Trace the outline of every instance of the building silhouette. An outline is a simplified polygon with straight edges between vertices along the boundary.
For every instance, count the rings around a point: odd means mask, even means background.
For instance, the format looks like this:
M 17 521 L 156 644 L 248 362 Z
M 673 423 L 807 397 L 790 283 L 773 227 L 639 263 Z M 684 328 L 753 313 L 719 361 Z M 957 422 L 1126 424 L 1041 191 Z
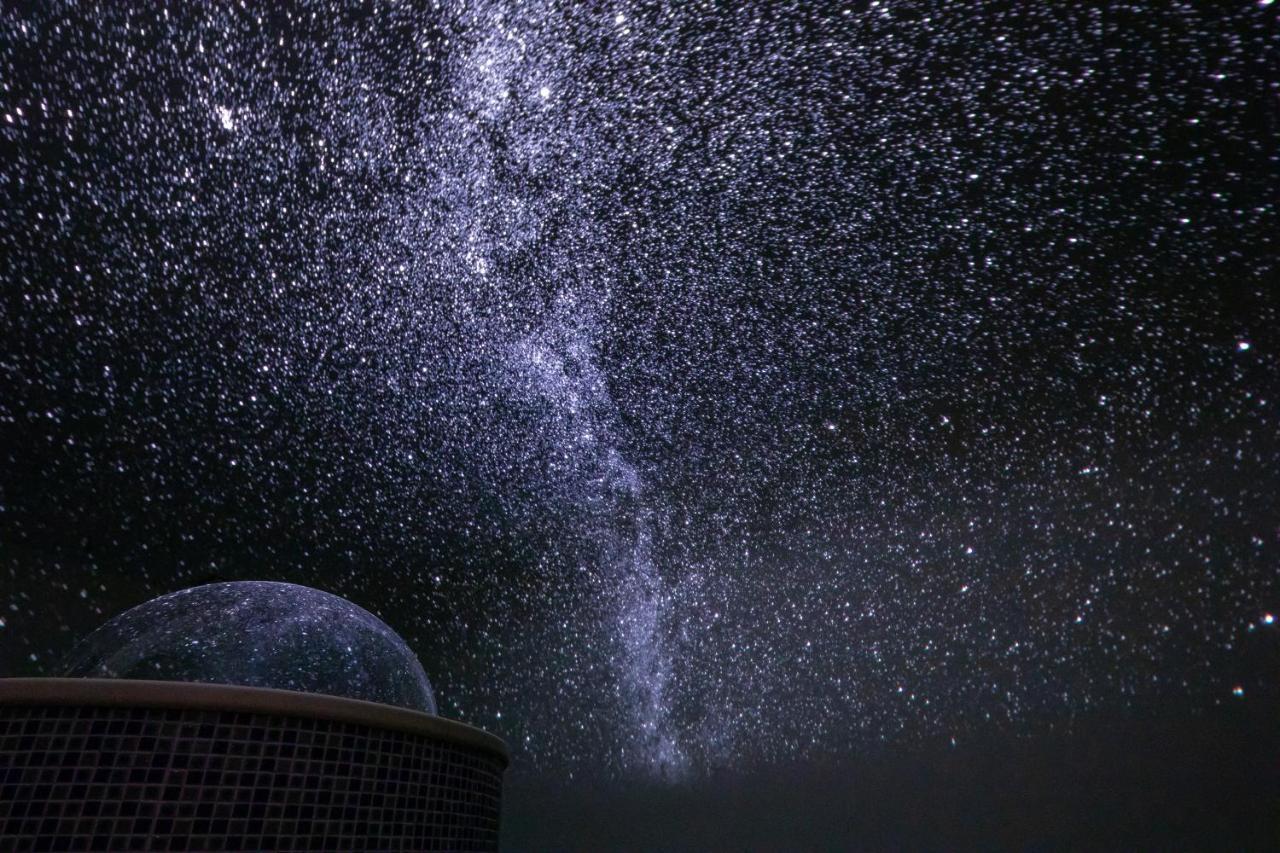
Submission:
M 52 679 L 0 679 L 0 850 L 497 850 L 502 777 L 510 756 L 501 740 L 476 728 L 415 710 L 356 699 L 260 687 L 120 679 L 60 678 Z

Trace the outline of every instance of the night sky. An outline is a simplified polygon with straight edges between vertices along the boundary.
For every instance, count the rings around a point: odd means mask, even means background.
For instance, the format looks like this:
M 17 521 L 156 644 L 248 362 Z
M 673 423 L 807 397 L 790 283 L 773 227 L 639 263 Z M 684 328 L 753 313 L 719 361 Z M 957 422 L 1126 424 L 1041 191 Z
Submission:
M 165 592 L 213 580 L 283 580 L 338 593 L 381 616 L 418 652 L 444 713 L 501 734 L 512 746 L 513 844 L 576 843 L 538 831 L 528 787 L 613 786 L 732 812 L 746 802 L 704 799 L 708 780 L 829 789 L 819 768 L 926 755 L 995 754 L 1085 727 L 1095 747 L 1158 717 L 1192 745 L 1226 725 L 1245 746 L 1280 694 L 1280 6 L 1265 0 L 1186 2 L 437 2 L 358 4 L 5 4 L 0 34 L 0 675 L 51 675 L 74 642 L 117 612 Z M 1274 790 L 1280 755 L 1264 752 L 1254 790 Z

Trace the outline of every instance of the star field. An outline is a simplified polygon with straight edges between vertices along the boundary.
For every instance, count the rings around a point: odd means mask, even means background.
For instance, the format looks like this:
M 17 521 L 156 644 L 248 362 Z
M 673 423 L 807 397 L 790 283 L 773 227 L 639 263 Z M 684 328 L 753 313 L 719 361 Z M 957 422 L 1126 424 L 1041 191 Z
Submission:
M 1268 2 L 1049 4 L 1001 3 L 442 2 L 427 3 L 41 6 L 0 17 L 0 277 L 0 638 L 2 674 L 52 674 L 72 642 L 127 605 L 209 579 L 287 580 L 335 592 L 380 615 L 418 652 L 444 713 L 502 734 L 520 766 L 538 773 L 680 778 L 708 770 L 1060 723 L 1097 710 L 1216 706 L 1277 694 L 1276 676 L 1255 664 L 1280 629 L 1280 386 L 1276 344 L 1280 178 L 1280 12 Z

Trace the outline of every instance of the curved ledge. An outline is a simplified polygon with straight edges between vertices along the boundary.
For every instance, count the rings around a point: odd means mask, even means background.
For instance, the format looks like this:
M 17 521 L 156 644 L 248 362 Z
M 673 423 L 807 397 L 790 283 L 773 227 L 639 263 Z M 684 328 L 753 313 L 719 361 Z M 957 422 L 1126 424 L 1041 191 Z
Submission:
M 502 739 L 480 729 L 455 721 L 404 708 L 354 699 L 271 688 L 191 682 L 78 678 L 0 678 L 0 705 L 85 705 L 103 707 L 134 707 L 242 712 L 320 719 L 364 725 L 431 737 L 482 750 L 500 758 L 505 767 L 510 764 L 510 753 Z

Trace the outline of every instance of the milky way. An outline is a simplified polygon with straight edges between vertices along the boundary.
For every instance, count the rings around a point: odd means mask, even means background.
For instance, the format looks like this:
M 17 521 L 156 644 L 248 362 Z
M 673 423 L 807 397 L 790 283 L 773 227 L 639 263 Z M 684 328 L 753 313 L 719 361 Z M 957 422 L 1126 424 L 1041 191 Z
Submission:
M 57 4 L 3 14 L 0 32 L 0 248 L 5 307 L 0 317 L 0 540 L 3 674 L 48 674 L 75 639 L 127 605 L 209 579 L 290 580 L 342 594 L 382 616 L 418 651 L 446 713 L 503 734 L 522 769 L 677 778 L 711 769 L 1050 724 L 1097 710 L 1245 702 L 1278 689 L 1250 651 L 1274 639 L 1280 602 L 1280 375 L 1276 359 L 1280 25 L 1271 2 L 1054 4 L 1004 3 L 440 3 L 182 6 Z

